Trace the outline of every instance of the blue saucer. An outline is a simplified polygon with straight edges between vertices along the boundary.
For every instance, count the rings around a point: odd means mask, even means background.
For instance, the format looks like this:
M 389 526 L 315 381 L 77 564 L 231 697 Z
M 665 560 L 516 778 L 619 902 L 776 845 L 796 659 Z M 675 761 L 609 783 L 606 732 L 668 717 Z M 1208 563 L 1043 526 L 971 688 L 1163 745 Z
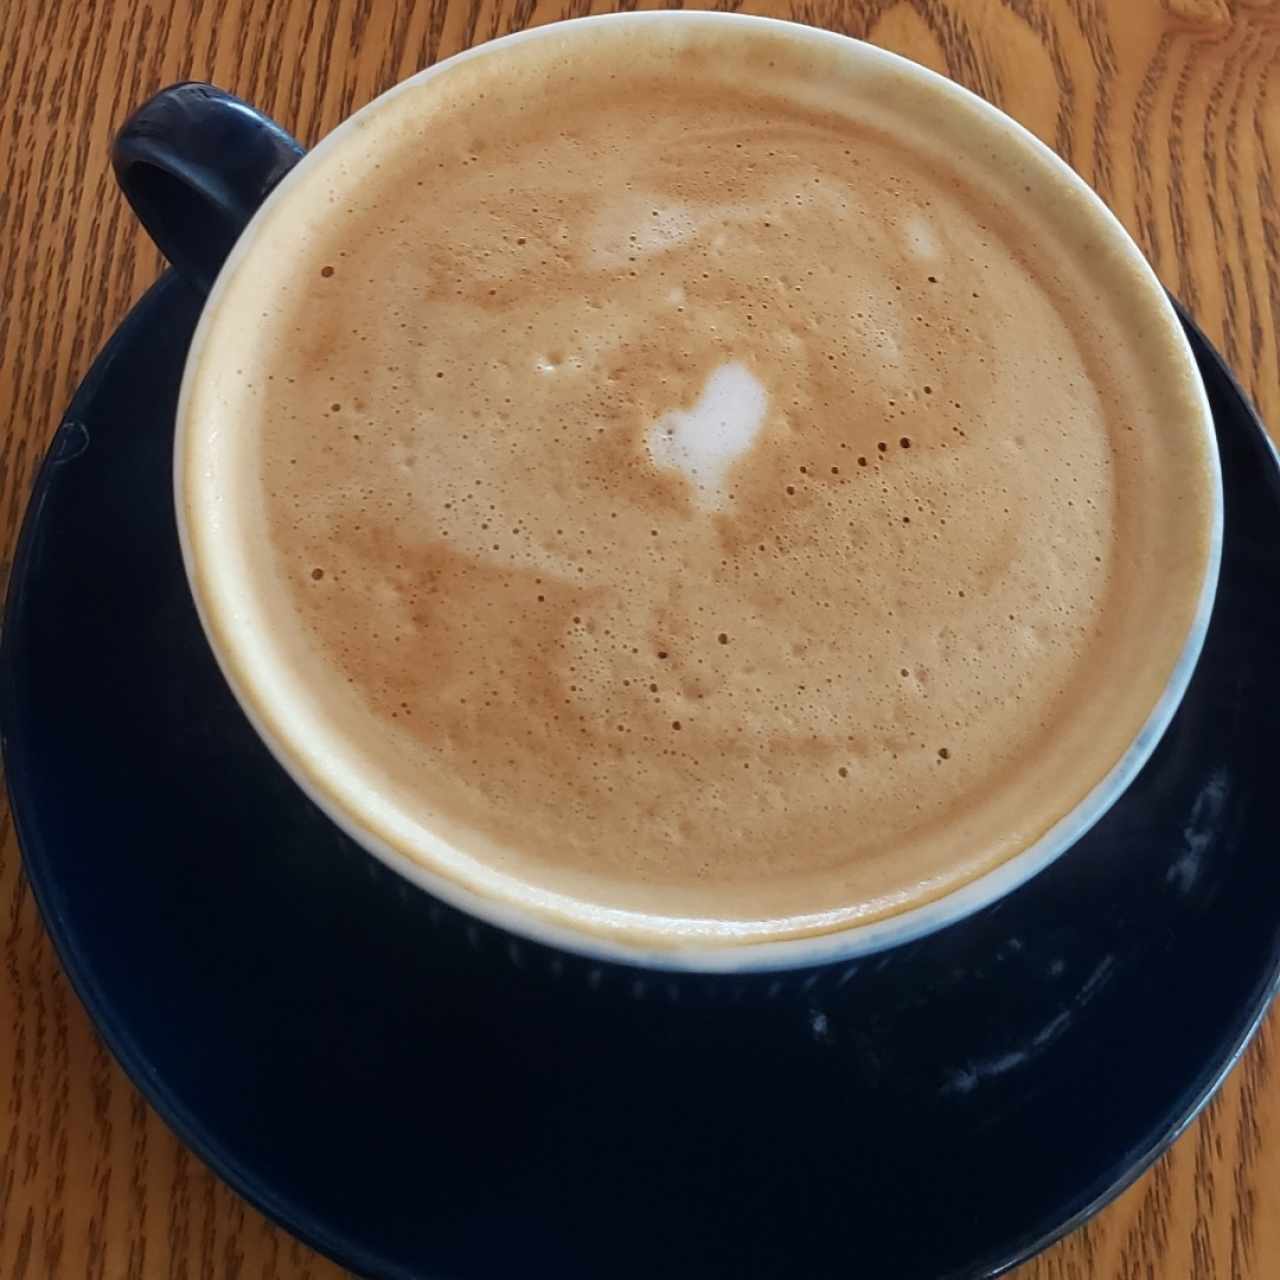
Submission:
M 567 959 L 462 919 L 362 855 L 303 798 L 261 746 L 224 686 L 198 627 L 180 566 L 170 494 L 171 428 L 180 372 L 200 301 L 166 276 L 124 322 L 75 397 L 39 478 L 13 571 L 0 670 L 0 711 L 11 798 L 30 879 L 68 974 L 124 1069 L 184 1140 L 243 1195 L 318 1249 L 369 1276 L 578 1278 L 987 1277 L 1028 1256 L 1097 1210 L 1173 1141 L 1231 1067 L 1264 1012 L 1280 971 L 1280 797 L 1273 772 L 1280 707 L 1280 472 L 1262 429 L 1217 356 L 1190 331 L 1215 410 L 1227 491 L 1227 536 L 1219 601 L 1199 672 L 1167 737 L 1129 794 L 1079 847 L 1006 901 L 937 937 L 848 968 L 749 980 L 673 981 Z

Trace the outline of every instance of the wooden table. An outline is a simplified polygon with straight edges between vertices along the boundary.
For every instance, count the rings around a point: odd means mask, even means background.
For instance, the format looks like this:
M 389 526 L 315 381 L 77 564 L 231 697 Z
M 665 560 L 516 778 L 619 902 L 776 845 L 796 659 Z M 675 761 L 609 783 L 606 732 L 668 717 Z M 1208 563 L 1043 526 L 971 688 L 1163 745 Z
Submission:
M 521 26 L 592 11 L 584 0 L 220 0 L 0 0 L 0 539 L 6 572 L 34 470 L 66 401 L 103 341 L 162 266 L 113 187 L 106 155 L 111 131 L 135 104 L 166 82 L 207 78 L 258 104 L 309 143 L 378 92 L 438 57 Z M 1234 366 L 1267 420 L 1280 425 L 1280 214 L 1273 182 L 1280 167 L 1280 0 L 793 0 L 766 0 L 757 9 L 862 36 L 945 72 L 1002 106 L 1065 156 L 1103 195 Z M 3 962 L 0 985 L 0 1276 L 14 1280 L 187 1278 L 317 1280 L 342 1274 L 245 1206 L 188 1153 L 152 1113 L 104 1050 L 61 972 L 27 888 L 7 810 L 0 811 Z M 1151 1173 L 1092 1223 L 1019 1273 L 1019 1280 L 1269 1280 L 1280 1275 L 1280 1089 L 1274 1016 L 1204 1116 Z

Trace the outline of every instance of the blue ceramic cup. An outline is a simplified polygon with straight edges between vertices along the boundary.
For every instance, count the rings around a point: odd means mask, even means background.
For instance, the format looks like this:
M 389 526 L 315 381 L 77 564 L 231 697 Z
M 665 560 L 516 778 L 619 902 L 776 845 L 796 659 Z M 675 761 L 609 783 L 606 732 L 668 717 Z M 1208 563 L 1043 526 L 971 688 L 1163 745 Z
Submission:
M 750 929 L 710 931 L 661 946 L 645 941 L 644 919 L 561 900 L 400 840 L 381 799 L 345 785 L 313 747 L 320 734 L 303 707 L 252 674 L 260 662 L 251 629 L 225 625 L 223 606 L 209 590 L 199 548 L 209 541 L 199 502 L 191 502 L 192 454 L 207 427 L 194 410 L 204 344 L 229 278 L 253 267 L 263 217 L 287 204 L 309 171 L 358 143 L 362 128 L 405 90 L 445 75 L 469 59 L 504 59 L 518 44 L 562 38 L 563 24 L 498 39 L 423 71 L 358 112 L 307 154 L 283 131 L 244 103 L 207 85 L 185 84 L 164 91 L 138 110 L 117 137 L 113 157 L 119 181 L 142 222 L 177 269 L 208 296 L 205 317 L 193 341 L 178 417 L 175 479 L 178 521 L 189 581 L 214 652 L 245 713 L 298 786 L 362 847 L 419 887 L 479 919 L 558 949 L 652 969 L 700 972 L 740 972 L 805 967 L 845 961 L 923 937 L 996 901 L 1071 848 L 1124 792 L 1169 724 L 1189 681 L 1207 629 L 1217 576 L 1223 506 L 1210 413 L 1202 392 L 1198 429 L 1204 437 L 1214 511 L 1210 553 L 1203 570 L 1197 606 L 1171 677 L 1130 746 L 1081 801 L 1052 827 L 1001 864 L 936 900 L 870 921 L 813 918 L 796 936 L 772 937 Z M 1098 198 L 1048 149 L 999 111 L 940 76 L 864 43 L 798 25 L 724 14 L 638 13 L 577 20 L 572 27 L 586 40 L 591 32 L 669 24 L 762 32 L 820 46 L 855 69 L 892 72 L 934 98 L 939 112 L 958 113 L 991 149 L 1017 152 L 1064 183 L 1097 238 L 1117 261 L 1116 287 L 1127 290 L 1175 375 L 1199 377 L 1172 308 L 1138 249 Z

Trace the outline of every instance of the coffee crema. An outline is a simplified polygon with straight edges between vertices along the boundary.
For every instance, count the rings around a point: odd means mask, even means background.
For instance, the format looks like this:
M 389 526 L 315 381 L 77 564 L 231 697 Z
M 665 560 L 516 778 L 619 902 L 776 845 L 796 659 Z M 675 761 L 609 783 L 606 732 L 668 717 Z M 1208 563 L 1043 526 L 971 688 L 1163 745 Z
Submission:
M 733 33 L 694 22 L 612 32 L 582 28 L 464 60 L 394 93 L 347 126 L 267 210 L 215 294 L 185 408 L 191 424 L 182 484 L 198 600 L 250 706 L 304 775 L 353 823 L 459 883 L 580 927 L 674 946 L 802 935 L 893 914 L 941 896 L 1033 844 L 1096 788 L 1141 732 L 1184 647 L 1209 566 L 1214 504 L 1202 396 L 1175 326 L 1093 202 L 976 105 L 960 110 L 914 78 L 766 28 Z

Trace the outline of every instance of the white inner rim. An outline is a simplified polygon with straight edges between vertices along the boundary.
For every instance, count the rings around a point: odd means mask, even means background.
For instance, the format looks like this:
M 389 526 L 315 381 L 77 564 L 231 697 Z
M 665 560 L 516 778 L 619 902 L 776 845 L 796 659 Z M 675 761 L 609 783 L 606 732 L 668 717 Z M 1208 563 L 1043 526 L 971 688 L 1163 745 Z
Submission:
M 407 856 L 365 827 L 308 777 L 290 743 L 271 729 L 251 701 L 231 654 L 222 651 L 196 578 L 184 482 L 188 461 L 192 390 L 200 354 L 227 280 L 253 248 L 256 226 L 286 198 L 299 173 L 346 142 L 363 116 L 390 98 L 428 80 L 461 59 L 495 56 L 512 43 L 554 37 L 564 24 L 553 24 L 498 39 L 454 56 L 406 80 L 357 112 L 320 142 L 278 186 L 238 240 L 212 291 L 191 344 L 178 406 L 175 457 L 175 506 L 184 562 L 201 620 L 217 659 L 243 710 L 278 760 L 313 802 L 355 841 L 412 882 L 474 916 L 540 942 L 589 956 L 668 970 L 722 972 L 781 969 L 848 960 L 917 939 L 983 908 L 1016 888 L 1078 841 L 1119 797 L 1145 763 L 1175 713 L 1203 645 L 1217 583 L 1222 537 L 1221 479 L 1207 398 L 1200 386 L 1201 413 L 1213 472 L 1214 521 L 1210 555 L 1193 623 L 1165 691 L 1129 749 L 1078 806 L 1023 852 L 942 898 L 888 918 L 803 938 L 734 944 L 730 925 L 725 943 L 668 949 L 619 941 L 546 920 L 534 911 L 475 891 Z M 787 33 L 790 38 L 838 45 L 848 56 L 883 62 L 978 110 L 1017 147 L 1033 149 L 1089 200 L 1100 224 L 1151 281 L 1162 320 L 1180 334 L 1180 326 L 1152 271 L 1115 216 L 1060 159 L 1021 126 L 956 84 L 898 56 L 833 33 L 778 20 L 730 14 L 653 12 L 605 15 L 575 20 L 572 25 L 670 22 L 755 24 Z M 592 907 L 593 922 L 624 931 L 645 931 L 645 916 Z M 1181 341 L 1185 361 L 1195 368 L 1185 337 Z M 538 896 L 523 888 L 523 898 L 536 907 Z

